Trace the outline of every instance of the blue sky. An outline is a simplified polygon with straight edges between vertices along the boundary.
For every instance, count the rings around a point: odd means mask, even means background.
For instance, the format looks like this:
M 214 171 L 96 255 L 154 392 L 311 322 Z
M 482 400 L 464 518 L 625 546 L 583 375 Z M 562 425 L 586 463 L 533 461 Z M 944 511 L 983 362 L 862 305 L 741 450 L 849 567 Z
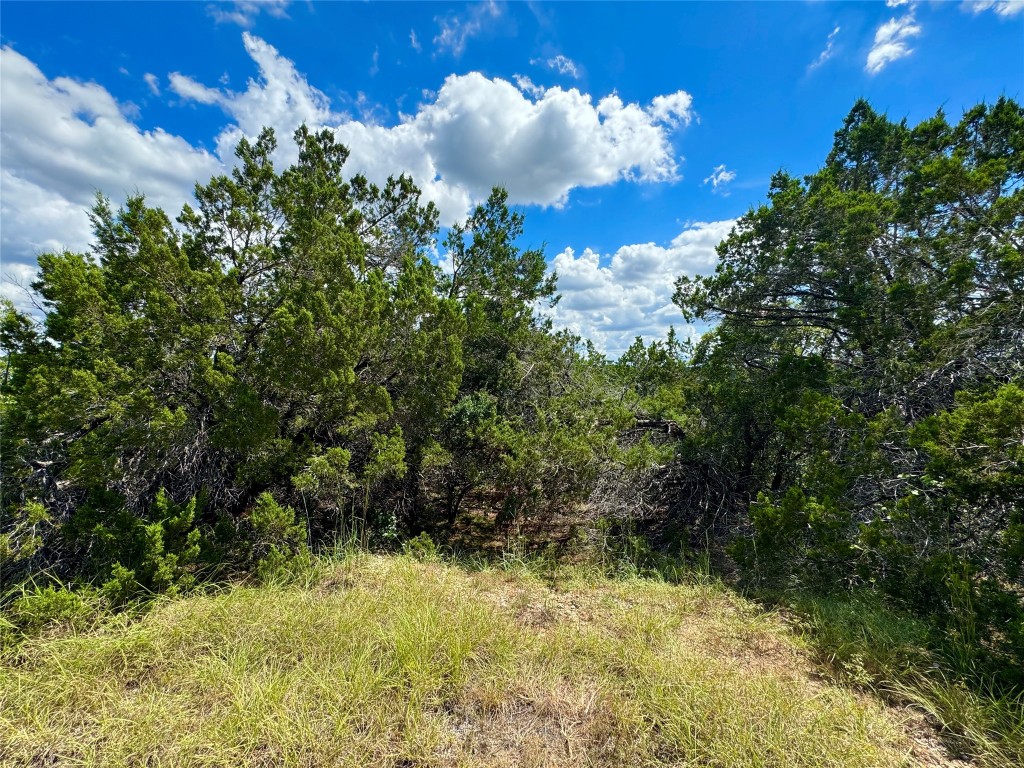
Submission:
M 1004 95 L 1020 100 L 1024 89 L 1024 0 L 993 2 L 531 3 L 90 3 L 8 2 L 0 4 L 0 133 L 0 224 L 4 275 L 13 282 L 30 280 L 36 255 L 57 248 L 87 249 L 90 237 L 84 212 L 97 188 L 118 202 L 135 189 L 176 213 L 196 182 L 229 168 L 234 142 L 268 124 L 280 132 L 279 162 L 291 160 L 289 134 L 301 122 L 332 127 L 352 150 L 350 167 L 380 181 L 391 173 L 410 172 L 449 222 L 462 218 L 493 184 L 503 184 L 526 215 L 525 246 L 544 245 L 563 296 L 553 320 L 580 332 L 614 355 L 639 334 L 654 340 L 671 325 L 687 330 L 670 300 L 674 276 L 712 271 L 715 245 L 746 210 L 762 200 L 771 174 L 782 167 L 797 175 L 815 171 L 830 148 L 833 133 L 857 98 L 866 96 L 876 108 L 915 123 L 942 108 L 953 118 L 974 104 Z M 3 291 L 24 306 L 24 299 L 9 281 Z

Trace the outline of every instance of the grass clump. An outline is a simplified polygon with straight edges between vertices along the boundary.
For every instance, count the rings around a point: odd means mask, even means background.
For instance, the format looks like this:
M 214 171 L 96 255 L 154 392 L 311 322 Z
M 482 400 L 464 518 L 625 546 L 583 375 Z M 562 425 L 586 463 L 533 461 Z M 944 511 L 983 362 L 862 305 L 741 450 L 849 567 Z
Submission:
M 648 580 L 609 580 L 576 574 L 557 583 L 504 569 L 465 571 L 416 552 L 404 557 L 357 556 L 316 570 L 317 578 L 166 601 L 139 619 L 113 617 L 87 633 L 33 638 L 4 656 L 0 665 L 0 755 L 12 764 L 121 766 L 152 765 L 225 766 L 577 766 L 892 766 L 914 764 L 912 744 L 899 722 L 872 699 L 806 675 L 806 658 L 783 621 L 714 584 L 675 585 Z
M 927 716 L 953 754 L 981 765 L 995 767 L 1024 765 L 1024 694 L 1000 691 L 977 674 L 966 679 L 958 670 L 943 642 L 926 623 L 888 607 L 876 594 L 855 594 L 842 596 L 804 597 L 793 603 L 808 641 L 828 670 L 840 682 L 876 691 L 893 701 L 907 703 Z

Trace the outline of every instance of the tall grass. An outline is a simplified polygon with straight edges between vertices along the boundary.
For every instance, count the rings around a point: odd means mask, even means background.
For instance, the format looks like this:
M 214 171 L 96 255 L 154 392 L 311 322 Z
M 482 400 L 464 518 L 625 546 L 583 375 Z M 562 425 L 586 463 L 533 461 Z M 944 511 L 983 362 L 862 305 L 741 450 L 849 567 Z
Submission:
M 950 752 L 979 764 L 995 768 L 1024 765 L 1024 691 L 1015 695 L 997 691 L 979 679 L 968 681 L 957 673 L 960 667 L 940 642 L 936 643 L 928 626 L 920 621 L 889 608 L 875 595 L 863 594 L 839 597 L 802 598 L 794 604 L 806 631 L 806 638 L 838 680 L 874 690 L 895 701 L 908 703 L 925 714 L 938 730 Z
M 0 659 L 0 762 L 13 765 L 174 766 L 503 766 L 508 765 L 893 766 L 911 763 L 909 743 L 899 723 L 872 700 L 808 677 L 800 650 L 783 622 L 713 583 L 675 585 L 650 579 L 605 580 L 584 569 L 560 572 L 556 589 L 534 563 L 526 570 L 511 562 L 473 572 L 442 564 L 420 551 L 412 557 L 347 556 L 272 584 L 168 601 L 138 619 L 112 617 L 88 632 L 55 634 L 26 641 Z

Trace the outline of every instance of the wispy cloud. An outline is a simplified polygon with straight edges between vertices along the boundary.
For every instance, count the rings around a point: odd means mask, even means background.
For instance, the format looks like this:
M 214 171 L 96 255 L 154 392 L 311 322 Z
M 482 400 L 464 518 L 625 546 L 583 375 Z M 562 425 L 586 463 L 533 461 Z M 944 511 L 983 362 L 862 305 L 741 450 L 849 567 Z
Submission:
M 835 39 L 840 30 L 840 26 L 837 25 L 827 37 L 826 45 L 819 55 L 808 67 L 808 71 L 812 71 L 819 67 L 831 58 L 834 54 L 834 47 Z
M 143 78 L 153 95 L 158 96 L 160 95 L 159 79 L 154 73 L 145 73 Z
M 435 45 L 439 51 L 448 50 L 456 59 L 463 53 L 468 39 L 480 33 L 487 21 L 491 19 L 495 19 L 501 15 L 501 10 L 494 0 L 486 2 L 471 6 L 466 16 L 459 16 L 453 13 L 443 17 L 435 17 L 435 21 L 439 24 L 440 30 L 433 40 Z
M 372 56 L 372 63 L 368 73 L 372 76 L 374 76 L 379 72 L 380 68 L 379 63 L 380 56 L 379 47 L 377 49 L 376 47 Z
M 512 76 L 518 88 L 524 93 L 536 99 L 542 97 L 545 92 L 545 88 L 534 83 L 528 76 L 516 74 Z
M 557 71 L 561 74 L 570 76 L 575 79 L 579 79 L 580 75 L 579 68 L 575 62 L 561 53 L 551 58 L 545 59 L 531 59 L 531 64 L 536 66 L 541 65 L 553 70 Z
M 1024 12 L 1024 0 L 968 0 L 964 3 L 964 7 L 970 10 L 975 14 L 990 10 L 1002 17 L 1007 18 L 1017 15 Z
M 416 34 L 415 29 L 411 29 L 410 32 L 410 44 L 413 49 L 417 52 L 422 52 L 422 46 Z
M 725 195 L 729 194 L 725 187 L 736 178 L 736 173 L 726 168 L 725 163 L 715 167 L 712 172 L 703 182 L 704 185 L 711 184 L 713 192 Z
M 207 6 L 207 13 L 218 23 L 229 23 L 236 24 L 245 29 L 250 29 L 261 12 L 265 12 L 270 16 L 278 18 L 287 18 L 287 10 L 290 0 L 236 0 L 232 2 L 221 2 Z
M 209 88 L 187 76 L 177 72 L 171 72 L 168 77 L 170 89 L 184 100 L 209 105 L 218 104 L 223 101 L 223 94 L 217 89 Z
M 916 21 L 914 14 L 915 6 L 911 4 L 908 12 L 900 18 L 892 18 L 887 22 L 881 25 L 876 31 L 873 45 L 866 59 L 865 70 L 872 75 L 878 74 L 890 63 L 910 55 L 914 51 L 909 46 L 909 39 L 920 35 L 922 30 Z

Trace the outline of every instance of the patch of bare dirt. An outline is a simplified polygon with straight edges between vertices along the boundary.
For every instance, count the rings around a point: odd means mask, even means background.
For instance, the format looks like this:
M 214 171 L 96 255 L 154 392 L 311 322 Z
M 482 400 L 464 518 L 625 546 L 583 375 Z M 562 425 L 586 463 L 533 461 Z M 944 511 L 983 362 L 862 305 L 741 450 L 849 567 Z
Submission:
M 578 690 L 565 685 L 560 685 L 553 690 L 523 689 L 499 702 L 491 701 L 486 692 L 469 691 L 445 716 L 453 737 L 450 749 L 450 757 L 458 755 L 463 764 L 474 766 L 499 766 L 513 768 L 566 768 L 578 766 L 621 766 L 614 734 L 614 725 L 597 689 Z

